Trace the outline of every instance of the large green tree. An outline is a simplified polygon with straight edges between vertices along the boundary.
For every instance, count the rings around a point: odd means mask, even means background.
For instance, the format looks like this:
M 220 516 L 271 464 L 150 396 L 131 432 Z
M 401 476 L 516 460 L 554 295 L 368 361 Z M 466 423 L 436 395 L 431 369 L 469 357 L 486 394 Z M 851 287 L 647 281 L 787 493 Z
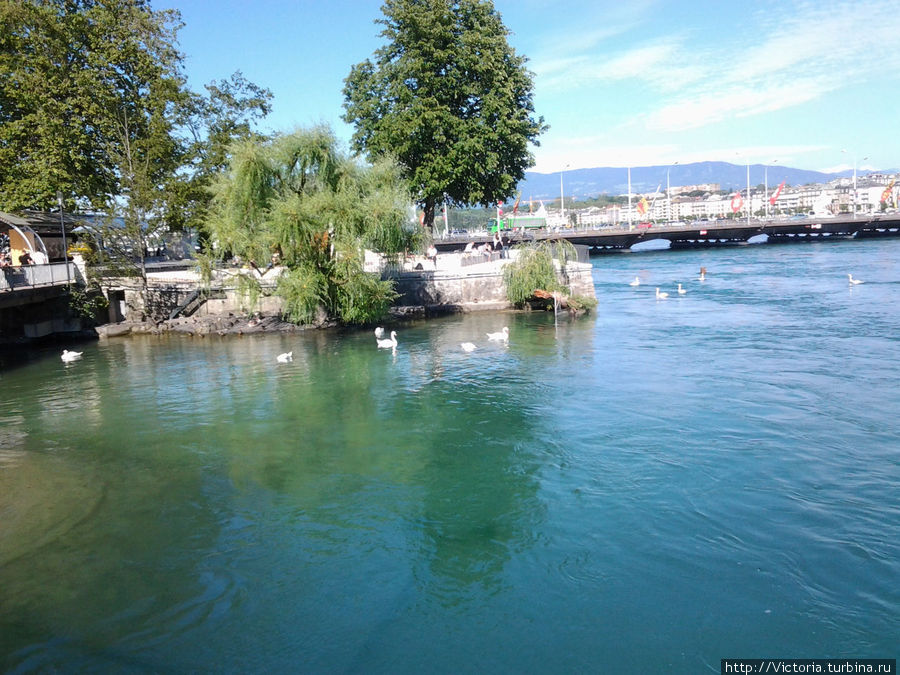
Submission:
M 145 183 L 166 197 L 155 204 L 155 213 L 173 227 L 184 227 L 201 218 L 209 197 L 210 176 L 225 165 L 224 150 L 235 138 L 251 136 L 250 121 L 268 112 L 270 94 L 235 75 L 231 80 L 209 85 L 204 95 L 189 91 L 182 71 L 183 57 L 177 47 L 177 33 L 182 24 L 177 10 L 153 11 L 149 0 L 0 0 L 0 210 L 47 209 L 55 204 L 58 191 L 64 196 L 67 209 L 89 206 L 101 210 L 134 194 L 134 174 L 123 157 L 139 158 Z
M 508 198 L 533 162 L 529 147 L 546 128 L 542 118 L 535 118 L 532 97 L 533 82 L 524 57 L 517 54 L 507 41 L 508 31 L 490 0 L 386 0 L 382 6 L 381 33 L 386 42 L 371 58 L 353 67 L 344 84 L 344 120 L 355 126 L 352 147 L 372 159 L 388 155 L 396 157 L 424 212 L 426 226 L 432 228 L 436 204 L 446 201 L 454 205 L 492 205 L 496 200 Z
M 58 190 L 71 206 L 77 201 L 101 208 L 110 195 L 117 195 L 119 179 L 111 152 L 121 151 L 118 139 L 123 118 L 128 117 L 130 133 L 155 145 L 157 175 L 173 170 L 175 151 L 168 110 L 183 94 L 178 65 L 180 56 L 174 46 L 179 17 L 173 12 L 155 12 L 141 0 L 0 0 L 0 143 L 0 204 L 7 208 L 46 208 L 55 203 Z
M 206 227 L 219 255 L 235 254 L 260 269 L 275 253 L 288 270 L 279 278 L 278 292 L 285 300 L 285 316 L 298 323 L 312 322 L 324 315 L 337 318 L 345 323 L 365 323 L 382 317 L 395 297 L 391 283 L 364 271 L 365 249 L 395 255 L 416 244 L 408 219 L 409 193 L 396 165 L 386 159 L 366 167 L 340 153 L 331 129 L 318 127 L 264 141 L 243 141 L 232 152 L 228 173 L 222 175 L 216 186 L 216 194 Z

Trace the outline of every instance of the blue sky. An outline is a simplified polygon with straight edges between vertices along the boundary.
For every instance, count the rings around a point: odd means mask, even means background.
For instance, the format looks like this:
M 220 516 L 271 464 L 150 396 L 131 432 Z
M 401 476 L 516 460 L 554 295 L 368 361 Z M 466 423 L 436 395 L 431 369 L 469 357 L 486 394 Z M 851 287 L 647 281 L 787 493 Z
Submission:
M 900 167 L 900 7 L 895 0 L 791 2 L 682 2 L 654 0 L 600 1 L 496 0 L 514 48 L 527 57 L 535 79 L 535 109 L 551 127 L 535 149 L 535 171 L 549 173 L 568 168 L 670 164 L 708 160 L 776 164 L 815 170 L 884 169 Z M 343 81 L 352 65 L 368 58 L 381 43 L 374 20 L 381 15 L 381 0 L 152 0 L 156 9 L 177 8 L 186 24 L 178 35 L 189 79 L 194 89 L 240 69 L 249 80 L 273 90 L 274 110 L 265 123 L 267 130 L 286 131 L 323 122 L 329 124 L 346 145 L 353 130 L 341 121 Z

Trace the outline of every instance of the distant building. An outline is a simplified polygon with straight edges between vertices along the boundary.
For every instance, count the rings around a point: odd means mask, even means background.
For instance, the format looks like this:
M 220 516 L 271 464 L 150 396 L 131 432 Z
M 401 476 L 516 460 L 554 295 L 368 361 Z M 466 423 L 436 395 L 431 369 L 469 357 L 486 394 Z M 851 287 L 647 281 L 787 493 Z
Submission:
M 713 220 L 727 218 L 746 218 L 748 214 L 758 216 L 766 213 L 766 203 L 776 194 L 777 186 L 768 186 L 767 190 L 751 187 L 749 197 L 746 188 L 724 195 L 720 194 L 720 184 L 672 186 L 668 196 L 665 192 L 634 194 L 631 205 L 612 205 L 604 208 L 594 207 L 579 210 L 575 203 L 567 211 L 567 215 L 574 214 L 578 227 L 599 227 L 625 223 L 681 221 Z M 829 215 L 856 212 L 865 215 L 881 211 L 885 190 L 889 192 L 885 208 L 896 208 L 900 193 L 900 176 L 888 174 L 869 174 L 857 177 L 855 193 L 853 177 L 837 179 L 827 184 L 812 184 L 794 187 L 786 186 L 777 194 L 776 202 L 768 205 L 768 215 L 774 217 L 801 214 Z M 741 194 L 740 207 L 736 213 L 732 208 L 733 195 Z M 703 191 L 703 197 L 690 197 L 686 194 Z
M 706 193 L 717 192 L 721 190 L 720 184 L 714 183 L 710 183 L 708 184 L 693 185 L 672 187 L 670 188 L 671 194 L 673 196 L 695 192 L 702 192 Z

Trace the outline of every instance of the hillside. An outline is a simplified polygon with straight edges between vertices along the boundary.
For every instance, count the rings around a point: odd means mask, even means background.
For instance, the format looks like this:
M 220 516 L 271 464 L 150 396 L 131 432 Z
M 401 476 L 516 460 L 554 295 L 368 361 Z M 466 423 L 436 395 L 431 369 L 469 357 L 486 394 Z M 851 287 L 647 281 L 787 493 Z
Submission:
M 688 164 L 635 167 L 631 169 L 632 192 L 637 193 L 653 192 L 658 187 L 665 191 L 668 169 L 670 186 L 678 186 L 717 183 L 724 189 L 734 189 L 747 186 L 747 166 L 721 162 L 699 162 Z M 627 194 L 627 168 L 598 167 L 596 168 L 567 170 L 563 175 L 563 188 L 566 197 L 586 198 L 606 194 L 612 195 Z M 811 183 L 825 183 L 840 177 L 852 176 L 852 170 L 835 173 L 826 173 L 774 165 L 768 165 L 768 183 L 771 187 L 786 179 L 787 184 L 796 186 Z M 523 199 L 558 199 L 560 195 L 560 173 L 545 174 L 527 171 L 524 179 L 519 186 Z M 765 181 L 765 165 L 753 163 L 750 167 L 750 184 L 755 186 Z

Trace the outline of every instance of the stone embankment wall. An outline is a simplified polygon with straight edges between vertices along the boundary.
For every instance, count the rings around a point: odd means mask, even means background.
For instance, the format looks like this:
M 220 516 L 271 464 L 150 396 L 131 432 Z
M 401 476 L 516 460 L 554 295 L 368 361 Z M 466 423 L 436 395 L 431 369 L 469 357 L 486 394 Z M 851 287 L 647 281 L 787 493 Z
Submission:
M 469 268 L 441 269 L 401 272 L 394 277 L 400 297 L 396 304 L 403 306 L 446 306 L 455 307 L 462 311 L 472 311 L 482 309 L 499 309 L 512 307 L 507 299 L 502 266 L 498 265 L 480 265 Z M 573 295 L 596 297 L 591 273 L 592 265 L 583 263 L 569 263 L 559 274 L 560 281 L 570 287 Z
M 502 264 L 492 263 L 467 267 L 436 268 L 408 271 L 396 271 L 388 276 L 395 281 L 399 297 L 395 304 L 404 313 L 433 310 L 456 311 L 470 311 L 511 308 L 506 296 Z M 132 282 L 108 289 L 110 304 L 110 322 L 137 322 L 146 318 L 158 322 L 167 320 L 173 310 L 187 302 L 200 286 L 198 281 L 170 278 L 150 278 L 146 302 L 140 285 Z M 232 284 L 227 282 L 214 285 L 207 298 L 191 315 L 195 317 L 212 317 L 233 314 L 279 315 L 282 307 L 280 298 L 263 294 L 252 305 Z M 590 264 L 570 262 L 565 268 L 559 270 L 560 280 L 571 288 L 572 294 L 595 297 Z

